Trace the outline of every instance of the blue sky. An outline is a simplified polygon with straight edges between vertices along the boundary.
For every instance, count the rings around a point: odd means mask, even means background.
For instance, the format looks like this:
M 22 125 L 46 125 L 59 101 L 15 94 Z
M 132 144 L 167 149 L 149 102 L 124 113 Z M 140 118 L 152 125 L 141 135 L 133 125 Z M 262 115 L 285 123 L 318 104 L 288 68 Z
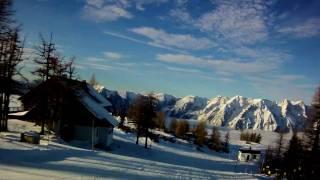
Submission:
M 22 24 L 22 32 L 27 41 L 25 53 L 30 57 L 25 63 L 27 71 L 33 67 L 31 59 L 34 45 L 39 41 L 38 34 L 42 33 L 47 36 L 52 32 L 59 51 L 66 56 L 76 56 L 77 72 L 82 79 L 89 79 L 94 72 L 100 83 L 110 89 L 125 90 L 140 92 L 164 92 L 178 96 L 195 95 L 211 98 L 218 95 L 229 96 L 239 95 L 257 98 L 267 98 L 273 100 L 280 100 L 286 98 L 294 100 L 304 100 L 307 104 L 311 101 L 315 88 L 319 85 L 320 53 L 320 1 L 298 0 L 198 0 L 46 0 L 15 0 L 14 5 L 17 21 Z

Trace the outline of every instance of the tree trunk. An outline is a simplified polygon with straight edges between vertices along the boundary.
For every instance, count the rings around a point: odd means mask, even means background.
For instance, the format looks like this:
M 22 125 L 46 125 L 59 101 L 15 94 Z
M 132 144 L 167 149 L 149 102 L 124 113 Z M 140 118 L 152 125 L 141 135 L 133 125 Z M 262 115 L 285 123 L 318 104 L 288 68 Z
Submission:
M 140 130 L 138 127 L 137 133 L 136 144 L 138 145 L 139 144 Z
M 148 146 L 147 148 L 148 135 L 149 133 L 148 132 L 148 128 L 146 128 L 145 135 L 145 147 L 147 150 Z
M 10 98 L 9 100 L 10 95 L 8 92 L 5 96 L 4 116 L 4 124 L 3 131 L 7 131 L 8 129 L 8 120 L 9 108 L 9 104 Z
M 44 135 L 44 121 L 46 120 L 42 119 L 41 124 L 41 130 L 40 134 L 43 135 Z
M 47 97 L 49 96 L 45 95 L 44 96 L 42 100 L 42 105 L 41 109 L 42 107 L 41 112 L 42 112 L 41 123 L 41 130 L 40 134 L 43 135 L 45 134 L 44 129 L 45 124 L 46 120 L 48 117 L 48 99 Z
M 3 111 L 3 93 L 1 93 L 0 96 L 0 133 L 3 129 L 3 118 L 4 120 L 3 116 L 4 112 Z

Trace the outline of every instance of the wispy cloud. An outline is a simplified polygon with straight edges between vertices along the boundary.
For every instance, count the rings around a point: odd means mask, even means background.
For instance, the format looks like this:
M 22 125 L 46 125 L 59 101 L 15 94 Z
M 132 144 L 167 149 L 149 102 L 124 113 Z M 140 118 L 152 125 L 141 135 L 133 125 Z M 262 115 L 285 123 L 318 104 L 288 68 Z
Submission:
M 134 38 L 133 38 L 129 36 L 118 33 L 116 33 L 108 31 L 104 31 L 105 34 L 115 37 L 127 40 L 138 43 L 143 44 L 149 45 L 148 44 L 148 43 L 144 41 Z
M 285 35 L 292 36 L 296 38 L 307 38 L 311 37 L 318 36 L 320 35 L 320 18 L 313 18 L 292 25 L 281 27 L 277 31 Z
M 113 21 L 117 20 L 121 18 L 129 19 L 133 17 L 133 16 L 126 8 L 126 2 L 124 1 L 120 1 L 117 3 L 108 1 L 98 0 L 87 0 L 85 5 L 84 8 L 84 17 L 91 20 L 98 22 L 105 21 Z
M 174 34 L 168 33 L 161 29 L 157 29 L 150 27 L 137 27 L 139 28 L 134 28 L 130 29 L 130 31 L 148 38 L 151 40 L 150 44 L 154 44 L 162 46 L 190 50 L 198 50 L 207 49 L 212 47 L 216 44 L 207 38 L 203 38 L 195 37 L 191 35 L 187 34 Z
M 104 33 L 110 36 L 111 36 L 127 40 L 133 42 L 141 44 L 150 46 L 164 49 L 177 52 L 184 53 L 184 51 L 177 49 L 165 46 L 151 42 L 148 42 L 141 40 L 125 35 L 118 33 L 116 33 L 108 31 L 104 31 Z
M 144 11 L 146 5 L 154 4 L 158 5 L 169 1 L 167 0 L 137 0 L 133 1 L 125 0 L 86 0 L 86 2 L 84 8 L 84 17 L 91 20 L 98 22 L 105 21 L 115 21 L 119 19 L 130 19 L 134 17 L 134 15 L 129 10 L 134 8 L 141 11 Z
M 103 62 L 105 59 L 104 58 L 92 57 L 88 57 L 86 60 L 90 62 Z
M 249 81 L 250 81 L 254 88 L 261 94 L 266 97 L 272 97 L 279 100 L 284 99 L 301 100 L 301 97 L 310 97 L 310 96 L 316 87 L 316 85 L 315 84 L 311 84 L 307 82 L 307 78 L 305 76 L 292 74 L 278 74 L 274 75 L 266 74 L 268 75 L 252 76 L 246 76 L 245 78 Z M 311 102 L 311 98 L 307 99 L 305 99 L 306 103 L 310 103 Z
M 94 62 L 79 62 L 78 65 L 87 67 L 88 68 L 94 69 L 107 71 L 114 70 L 122 70 L 127 71 L 128 69 L 128 68 L 116 66 L 103 64 L 104 63 Z
M 270 72 L 270 71 L 278 69 L 281 64 L 281 62 L 275 62 L 261 61 L 255 60 L 245 61 L 238 59 L 218 59 L 198 57 L 190 55 L 180 54 L 157 54 L 156 59 L 160 60 L 161 61 L 169 63 L 182 64 L 194 65 L 195 66 L 209 68 L 213 69 L 220 74 L 227 73 L 227 74 L 232 73 L 236 73 L 245 75 L 246 74 L 259 73 Z
M 185 10 L 178 9 L 176 10 L 172 10 L 170 15 L 185 23 L 199 29 L 201 31 L 206 32 L 210 34 L 214 34 L 218 38 L 222 37 L 230 42 L 244 44 L 251 44 L 256 42 L 265 40 L 268 36 L 268 25 L 269 21 L 268 10 L 268 6 L 269 2 L 262 0 L 248 0 L 244 1 L 230 0 L 218 0 L 212 1 L 215 8 L 203 14 L 199 18 L 194 18 Z
M 191 69 L 185 68 L 173 67 L 169 66 L 165 68 L 169 69 L 167 70 L 179 72 L 190 73 L 199 73 L 200 71 L 196 69 Z
M 281 64 L 289 61 L 292 59 L 292 55 L 289 53 L 284 51 L 278 50 L 271 48 L 250 48 L 242 46 L 243 47 L 236 47 L 229 51 L 233 53 L 238 57 L 241 57 L 242 59 L 257 60 L 255 61 L 265 62 L 269 64 L 269 65 L 274 64 Z
M 234 80 L 230 78 L 226 77 L 217 77 L 212 74 L 213 73 L 206 74 L 208 73 L 204 73 L 197 69 L 183 68 L 171 66 L 167 66 L 166 69 L 172 71 L 180 73 L 181 75 L 185 75 L 186 73 L 190 73 L 197 77 L 204 79 L 209 80 L 219 81 L 227 83 L 234 82 Z
M 118 60 L 124 57 L 123 56 L 123 55 L 119 53 L 115 52 L 107 51 L 105 52 L 103 52 L 104 57 L 108 58 L 109 59 Z
M 135 3 L 135 6 L 137 10 L 143 11 L 145 10 L 145 6 L 148 5 L 153 4 L 160 5 L 160 4 L 168 2 L 170 0 L 134 0 L 136 1 L 131 1 Z

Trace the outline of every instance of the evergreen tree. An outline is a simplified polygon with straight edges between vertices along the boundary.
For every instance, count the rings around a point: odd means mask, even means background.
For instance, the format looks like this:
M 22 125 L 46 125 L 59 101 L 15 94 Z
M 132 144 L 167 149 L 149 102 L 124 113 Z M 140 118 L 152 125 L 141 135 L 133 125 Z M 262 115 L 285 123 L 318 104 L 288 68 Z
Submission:
M 273 169 L 274 163 L 274 153 L 273 148 L 272 150 L 270 146 L 268 146 L 265 152 L 264 158 L 262 162 L 261 170 L 261 174 L 262 173 L 270 175 L 273 172 L 274 168 Z
M 307 126 L 305 132 L 305 140 L 306 138 L 305 147 L 306 153 L 305 153 L 307 169 L 306 167 L 306 178 L 311 179 L 316 177 L 320 177 L 320 170 L 319 172 L 320 166 L 320 146 L 319 142 L 320 130 L 320 87 L 318 87 L 312 101 L 311 112 L 308 116 Z
M 175 134 L 176 136 L 181 138 L 185 138 L 186 133 L 189 131 L 189 125 L 188 121 L 184 120 L 181 120 L 177 122 L 176 131 L 175 129 Z
M 283 156 L 284 140 L 284 133 L 280 131 L 278 134 L 278 140 L 276 141 L 275 154 L 273 165 L 273 167 L 279 171 L 279 172 L 275 172 L 277 173 L 281 173 L 280 170 L 284 169 L 283 168 Z
M 261 134 L 258 134 L 255 139 L 256 144 L 257 143 L 260 143 L 262 138 Z
M 220 151 L 222 149 L 220 137 L 220 133 L 218 128 L 214 126 L 213 125 L 212 132 L 212 133 L 210 137 L 211 147 L 212 149 L 216 151 Z
M 260 143 L 260 142 L 262 138 L 261 134 L 258 134 L 253 132 L 249 133 L 249 132 L 242 131 L 240 135 L 240 140 L 250 142 Z
M 97 86 L 99 84 L 96 79 L 95 74 L 92 74 L 92 75 L 90 79 L 89 84 L 93 87 Z
M 0 3 L 0 85 L 1 83 L 0 90 L 0 131 L 7 131 L 8 122 L 7 124 L 9 109 L 9 99 L 12 92 L 14 90 L 17 83 L 14 79 L 14 76 L 18 75 L 23 76 L 20 74 L 20 70 L 17 65 L 22 61 L 23 44 L 20 40 L 19 35 L 19 30 L 16 26 L 15 28 L 12 19 L 12 15 L 13 13 L 11 9 L 12 4 L 12 0 L 1 0 Z
M 196 144 L 199 146 L 202 146 L 205 142 L 207 134 L 206 127 L 206 122 L 204 121 L 202 121 L 198 123 L 194 132 L 195 136 L 196 136 L 195 143 Z
M 288 179 L 298 179 L 303 176 L 303 171 L 305 170 L 303 158 L 304 156 L 303 152 L 302 143 L 298 136 L 297 135 L 295 131 L 290 141 L 289 146 L 284 154 L 284 160 L 282 174 L 280 175 L 284 174 Z
M 35 48 L 36 50 L 36 56 L 34 60 L 34 63 L 38 65 L 38 68 L 37 68 L 31 73 L 39 77 L 43 82 L 46 81 L 53 76 L 57 75 L 58 74 L 63 70 L 61 61 L 58 56 L 56 51 L 55 44 L 52 39 L 52 35 L 51 33 L 50 38 L 51 39 L 47 40 L 41 34 L 39 35 L 40 39 L 40 45 L 39 45 Z
M 165 128 L 165 113 L 161 111 L 160 111 L 156 113 L 155 124 L 156 122 L 156 127 L 161 130 L 164 130 Z
M 230 149 L 230 145 L 229 142 L 230 138 L 230 134 L 228 131 L 225 136 L 224 144 L 223 151 L 227 153 L 229 153 Z
M 66 74 L 69 80 L 70 79 L 74 79 L 76 75 L 75 66 L 75 59 L 76 59 L 74 56 L 69 60 L 70 61 L 65 64 Z
M 149 134 L 149 129 L 155 128 L 155 124 L 154 119 L 156 116 L 157 105 L 158 103 L 156 99 L 155 99 L 151 94 L 147 96 L 140 96 L 136 98 L 133 104 L 129 109 L 128 117 L 130 118 L 130 122 L 135 124 L 137 131 L 137 135 L 136 144 L 138 144 L 139 139 L 140 135 L 144 134 L 145 136 L 145 148 L 147 148 L 147 141 Z
M 276 157 L 280 158 L 282 155 L 283 143 L 284 133 L 280 132 L 278 134 L 278 140 L 276 142 Z
M 169 130 L 171 133 L 175 133 L 175 132 L 177 125 L 177 121 L 174 117 L 173 119 L 171 119 Z

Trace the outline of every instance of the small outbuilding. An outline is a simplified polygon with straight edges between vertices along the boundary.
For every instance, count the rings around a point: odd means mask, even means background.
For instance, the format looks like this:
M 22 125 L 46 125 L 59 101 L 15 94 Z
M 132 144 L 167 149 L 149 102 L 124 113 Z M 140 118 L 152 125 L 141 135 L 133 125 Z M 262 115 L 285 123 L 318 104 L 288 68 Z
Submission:
M 68 141 L 71 140 L 77 140 L 86 141 L 103 148 L 107 148 L 112 144 L 113 128 L 118 125 L 118 121 L 110 114 L 108 110 L 111 106 L 111 103 L 97 92 L 92 86 L 84 81 L 71 80 L 69 79 L 59 77 L 55 78 L 54 77 L 40 84 L 21 97 L 21 100 L 28 111 L 23 118 L 27 120 L 34 121 L 40 125 L 44 121 L 47 128 L 53 131 L 63 139 Z
M 261 152 L 260 150 L 256 150 L 249 148 L 241 148 L 238 153 L 238 160 L 241 161 L 256 161 L 260 160 L 261 156 Z

